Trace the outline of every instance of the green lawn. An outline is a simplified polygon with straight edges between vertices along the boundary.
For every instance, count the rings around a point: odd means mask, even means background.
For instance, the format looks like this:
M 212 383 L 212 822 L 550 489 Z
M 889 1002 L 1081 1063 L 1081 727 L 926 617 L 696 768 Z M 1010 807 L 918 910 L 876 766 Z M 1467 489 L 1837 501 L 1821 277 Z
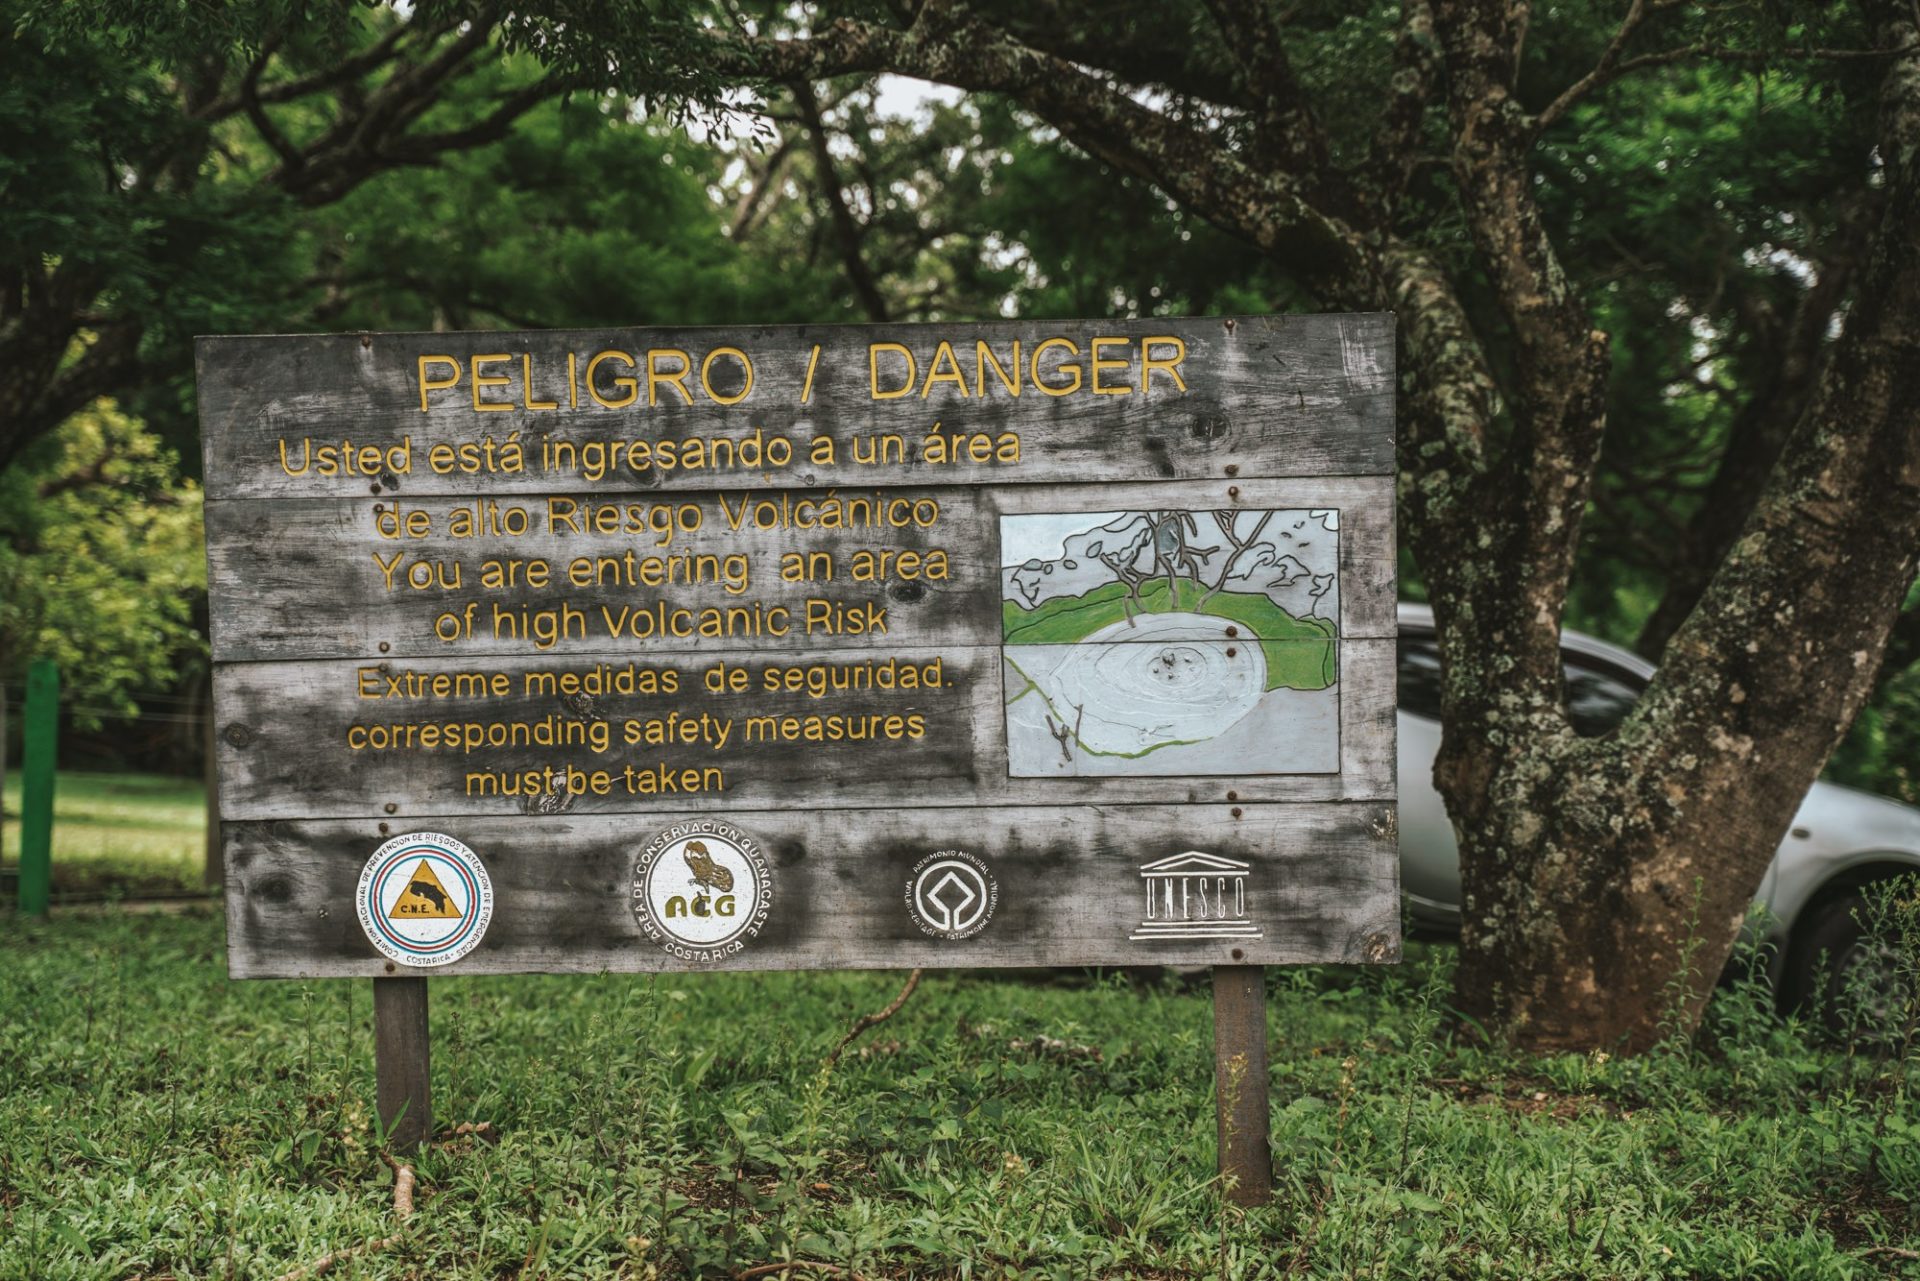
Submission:
M 95 894 L 116 890 L 129 896 L 197 891 L 202 885 L 205 824 L 205 789 L 195 780 L 156 775 L 61 772 L 56 779 L 53 845 L 53 887 L 55 894 Z M 7 774 L 4 796 L 5 824 L 0 833 L 0 857 L 11 870 L 19 861 L 20 772 L 16 764 Z
M 228 982 L 218 917 L 202 910 L 188 917 L 118 914 L 0 927 L 0 1278 L 274 1278 L 330 1252 L 399 1234 L 383 1249 L 334 1265 L 330 1278 L 727 1277 L 792 1258 L 833 1265 L 794 1277 L 1842 1278 L 1920 1273 L 1888 1250 L 1920 1244 L 1920 1114 L 1873 1059 L 1819 1049 L 1735 992 L 1716 1002 L 1713 1036 L 1644 1058 L 1514 1059 L 1436 1037 L 1449 953 L 1435 948 L 1399 970 L 1275 972 L 1271 1005 L 1272 1099 L 1281 1188 L 1272 1208 L 1222 1213 L 1209 1182 L 1214 1146 L 1207 1000 L 1171 985 L 1041 984 L 940 973 L 828 1073 L 821 1060 L 855 1016 L 887 1002 L 898 974 L 433 979 L 434 1081 L 440 1123 L 488 1122 L 486 1138 L 459 1137 L 418 1157 L 417 1214 L 399 1226 L 373 1120 L 368 982 Z

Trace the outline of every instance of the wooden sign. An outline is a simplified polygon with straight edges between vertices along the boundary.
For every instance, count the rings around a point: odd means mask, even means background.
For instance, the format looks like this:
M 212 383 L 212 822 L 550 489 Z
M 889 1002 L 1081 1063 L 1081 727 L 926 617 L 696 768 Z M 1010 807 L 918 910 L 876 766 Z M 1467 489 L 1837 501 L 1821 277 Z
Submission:
M 208 338 L 198 344 L 231 973 L 239 977 L 379 976 L 398 973 L 1393 961 L 1399 949 L 1394 768 L 1393 335 L 1383 315 L 962 325 Z

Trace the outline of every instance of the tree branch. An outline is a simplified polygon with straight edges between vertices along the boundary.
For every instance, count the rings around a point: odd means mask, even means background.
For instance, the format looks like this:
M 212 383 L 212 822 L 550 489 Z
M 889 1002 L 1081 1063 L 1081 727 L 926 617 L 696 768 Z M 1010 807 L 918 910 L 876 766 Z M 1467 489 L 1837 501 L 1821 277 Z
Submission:
M 1406 190 L 1417 164 L 1422 130 L 1439 78 L 1440 70 L 1431 9 L 1426 0 L 1406 0 L 1404 22 L 1396 42 L 1388 103 L 1372 140 L 1361 180 L 1383 225 L 1391 225 L 1392 210 Z
M 499 141 L 507 135 L 518 118 L 540 103 L 568 92 L 579 86 L 567 77 L 555 74 L 506 95 L 498 106 L 480 121 L 460 129 L 428 134 L 408 134 L 379 150 L 381 158 L 393 164 L 430 164 L 444 153 L 472 149 Z
M 766 196 L 776 182 L 780 171 L 793 151 L 797 141 L 791 134 L 782 134 L 778 143 L 757 167 L 748 161 L 748 185 L 736 201 L 728 232 L 729 239 L 739 241 L 750 235 L 758 223 L 760 211 L 766 206 Z
M 1559 622 L 1604 428 L 1608 337 L 1592 328 L 1584 303 L 1566 277 L 1537 201 L 1532 180 L 1530 122 L 1510 91 L 1517 40 L 1512 11 L 1502 0 L 1434 0 L 1434 18 L 1446 58 L 1453 169 L 1475 244 L 1514 343 L 1513 431 L 1493 481 L 1502 493 L 1525 496 L 1502 504 L 1510 515 L 1501 527 L 1485 531 L 1521 589 L 1491 592 L 1506 617 L 1481 621 L 1508 632 L 1518 662 L 1512 674 L 1517 689 L 1545 707 L 1560 708 Z M 1444 611 L 1460 603 L 1441 594 L 1435 605 Z
M 887 304 L 865 259 L 862 233 L 847 204 L 830 148 L 828 134 L 818 101 L 810 81 L 800 80 L 789 86 L 808 135 L 821 195 L 826 203 L 847 276 L 857 298 L 870 320 L 882 323 L 889 319 Z
M 1534 132 L 1539 134 L 1564 117 L 1567 112 L 1585 98 L 1636 71 L 1697 60 L 1764 66 L 1786 59 L 1839 60 L 1901 57 L 1920 49 L 1920 44 L 1903 48 L 1883 49 L 1842 49 L 1806 47 L 1765 50 L 1747 50 L 1700 42 L 1617 61 L 1618 48 L 1612 44 L 1595 69 L 1566 89 L 1535 117 Z
M 824 79 L 851 73 L 891 72 L 975 91 L 1008 93 L 1060 130 L 1067 139 L 1095 157 L 1156 184 L 1178 200 L 1205 211 L 1219 225 L 1270 252 L 1333 301 L 1360 297 L 1368 278 L 1359 238 L 1353 228 L 1312 201 L 1306 174 L 1258 171 L 1206 134 L 1144 106 L 1113 85 L 1057 57 L 1040 52 L 982 24 L 963 9 L 928 0 L 913 27 L 904 31 L 842 19 L 806 38 L 755 38 L 715 32 L 708 59 L 723 73 L 763 82 Z
M 1562 116 L 1571 106 L 1600 85 L 1609 81 L 1627 43 L 1645 20 L 1649 11 L 1649 0 L 1631 0 L 1627 13 L 1593 69 L 1565 90 L 1535 117 L 1535 131 L 1543 131 Z
M 1257 157 L 1260 165 L 1275 165 L 1309 178 L 1316 188 L 1337 200 L 1345 182 L 1330 161 L 1325 132 L 1301 89 L 1282 36 L 1279 21 L 1270 0 L 1207 0 L 1207 5 L 1230 56 L 1240 69 L 1246 97 L 1255 104 Z
M 392 60 L 402 39 L 422 31 L 418 25 L 403 22 L 397 24 L 369 48 L 347 58 L 324 71 L 258 88 L 257 100 L 264 104 L 282 103 L 323 91 L 360 78 Z M 190 119 L 209 123 L 223 119 L 244 109 L 246 104 L 238 93 L 211 101 L 191 115 Z M 426 30 L 426 38 L 431 39 L 449 28 L 442 27 Z
M 1688 807 L 1673 816 L 1676 823 L 1722 796 L 1769 799 L 1783 828 L 1807 781 L 1804 762 L 1825 760 L 1868 697 L 1920 557 L 1920 240 L 1920 25 L 1911 0 L 1865 0 L 1890 61 L 1882 81 L 1878 152 L 1885 162 L 1884 202 L 1862 263 L 1843 332 L 1832 347 L 1817 386 L 1732 553 L 1721 562 L 1698 606 L 1676 633 L 1648 690 L 1621 729 L 1646 751 L 1655 726 L 1667 751 L 1695 753 L 1713 764 L 1688 777 Z
M 293 146 L 270 120 L 261 103 L 258 92 L 258 80 L 279 44 L 279 36 L 263 41 L 262 47 L 243 75 L 239 89 L 239 98 L 254 129 L 287 167 L 298 170 L 304 163 L 304 156 Z

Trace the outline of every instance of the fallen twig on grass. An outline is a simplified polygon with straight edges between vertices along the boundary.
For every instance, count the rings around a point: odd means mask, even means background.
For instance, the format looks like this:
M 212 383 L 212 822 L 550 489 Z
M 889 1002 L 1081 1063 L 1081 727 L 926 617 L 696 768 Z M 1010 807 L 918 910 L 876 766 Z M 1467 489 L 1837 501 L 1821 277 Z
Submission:
M 889 1005 L 877 1013 L 864 1015 L 857 1020 L 823 1063 L 823 1070 L 832 1068 L 848 1045 L 871 1028 L 893 1017 L 909 998 L 918 985 L 923 973 L 922 968 L 915 968 L 908 977 L 901 991 Z
M 370 1240 L 360 1245 L 329 1252 L 310 1263 L 281 1274 L 275 1281 L 303 1281 L 321 1276 L 337 1264 L 353 1258 L 378 1252 L 399 1242 L 403 1234 L 397 1232 L 386 1237 Z M 403 1222 L 414 1214 L 413 1195 L 417 1177 L 410 1165 L 398 1162 L 388 1155 L 385 1159 L 395 1172 L 393 1199 L 395 1217 Z
M 1900 1260 L 1920 1260 L 1920 1250 L 1916 1250 L 1888 1245 L 1874 1245 L 1863 1248 L 1859 1253 L 1861 1257 L 1884 1256 Z
M 415 1173 L 410 1165 L 398 1162 L 389 1156 L 385 1158 L 395 1171 L 394 1200 L 394 1211 L 397 1218 L 404 1222 L 414 1214 L 413 1194 L 416 1181 Z
M 278 1277 L 275 1281 L 304 1281 L 308 1278 L 320 1277 L 337 1263 L 359 1256 L 373 1253 L 391 1246 L 399 1241 L 401 1235 L 396 1233 L 390 1236 L 369 1241 L 359 1246 L 351 1247 L 323 1255 L 312 1263 L 294 1269 Z
M 735 1274 L 735 1281 L 749 1281 L 753 1278 L 773 1275 L 797 1269 L 807 1269 L 828 1275 L 845 1277 L 853 1281 L 861 1281 L 860 1275 L 841 1265 L 831 1263 L 805 1260 L 796 1260 L 791 1262 L 758 1265 Z M 915 970 L 916 977 L 920 971 Z

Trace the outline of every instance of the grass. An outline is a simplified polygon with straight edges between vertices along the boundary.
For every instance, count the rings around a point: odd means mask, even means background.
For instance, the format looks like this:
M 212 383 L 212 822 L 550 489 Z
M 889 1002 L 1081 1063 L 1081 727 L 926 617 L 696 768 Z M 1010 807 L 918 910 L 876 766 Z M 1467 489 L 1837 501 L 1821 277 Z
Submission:
M 1267 666 L 1266 688 L 1324 689 L 1338 678 L 1332 623 L 1318 618 L 1295 618 L 1262 593 L 1210 592 L 1190 579 L 1181 578 L 1171 596 L 1165 579 L 1155 579 L 1142 586 L 1137 612 L 1153 613 L 1189 611 L 1226 618 L 1247 627 L 1251 635 L 1260 638 Z M 1108 583 L 1076 597 L 1054 597 L 1029 610 L 1011 601 L 1003 601 L 1003 642 L 1007 645 L 1072 643 L 1136 613 L 1123 583 Z
M 433 979 L 434 1092 L 440 1124 L 488 1123 L 418 1156 L 418 1213 L 397 1228 L 373 1110 L 368 983 L 228 982 L 218 917 L 203 909 L 187 917 L 110 913 L 4 925 L 0 950 L 0 1278 L 276 1278 L 329 1252 L 398 1233 L 392 1244 L 329 1271 L 350 1278 L 726 1277 L 796 1258 L 819 1264 L 792 1277 L 1104 1277 L 1841 1278 L 1920 1274 L 1894 1253 L 1920 1238 L 1920 1117 L 1873 1059 L 1819 1047 L 1741 988 L 1717 999 L 1706 1036 L 1641 1058 L 1508 1056 L 1441 1033 L 1450 951 L 1418 948 L 1399 969 L 1272 972 L 1272 1113 L 1280 1188 L 1273 1207 L 1223 1212 L 1214 1193 L 1209 1003 L 1172 983 L 1036 982 L 933 973 L 896 1018 L 872 1030 L 828 1073 L 821 1063 L 856 1015 L 885 1005 L 901 976 L 846 973 Z
M 200 781 L 158 775 L 61 771 L 56 778 L 52 870 L 55 895 L 96 895 L 111 892 L 131 896 L 195 892 L 202 886 L 205 831 L 205 793 Z M 20 772 L 16 766 L 6 776 L 0 851 L 9 870 L 17 867 L 20 855 Z

